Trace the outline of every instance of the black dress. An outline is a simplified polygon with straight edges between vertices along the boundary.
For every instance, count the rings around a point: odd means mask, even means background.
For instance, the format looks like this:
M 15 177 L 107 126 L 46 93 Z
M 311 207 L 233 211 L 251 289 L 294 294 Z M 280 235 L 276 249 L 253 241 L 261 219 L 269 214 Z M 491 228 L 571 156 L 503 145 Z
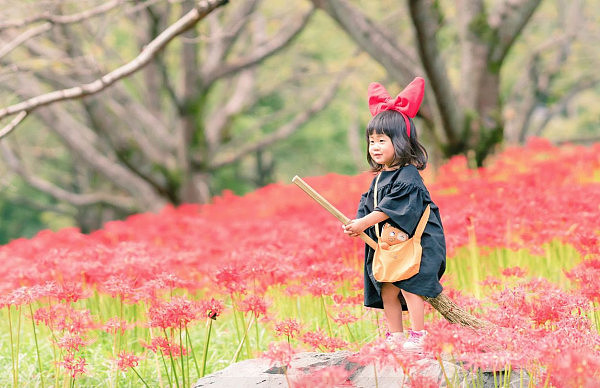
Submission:
M 395 170 L 389 171 L 382 171 L 378 184 L 378 205 L 376 209 L 385 213 L 390 218 L 378 224 L 380 228 L 387 222 L 404 231 L 412 237 L 425 208 L 429 203 L 431 212 L 421 240 L 422 250 L 422 255 L 419 273 L 408 279 L 393 283 L 399 288 L 414 294 L 430 297 L 435 297 L 443 290 L 439 280 L 444 272 L 446 265 L 446 249 L 444 233 L 438 207 L 432 201 L 416 166 L 408 165 Z M 373 276 L 372 265 L 374 250 L 365 244 L 364 279 L 364 306 L 383 309 L 383 302 L 381 298 L 381 283 L 375 280 Z M 361 218 L 374 210 L 374 188 L 375 180 L 374 178 L 369 191 L 362 195 L 357 214 L 357 218 Z M 377 241 L 374 226 L 365 230 L 366 234 Z M 407 310 L 406 304 L 400 292 L 399 297 L 402 303 L 403 310 Z

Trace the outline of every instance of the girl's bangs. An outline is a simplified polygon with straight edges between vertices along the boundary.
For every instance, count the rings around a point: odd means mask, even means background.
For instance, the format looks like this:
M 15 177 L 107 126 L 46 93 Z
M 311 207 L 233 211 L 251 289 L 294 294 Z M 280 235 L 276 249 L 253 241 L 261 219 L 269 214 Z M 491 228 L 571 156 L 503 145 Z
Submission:
M 374 134 L 383 134 L 393 138 L 397 131 L 405 126 L 401 114 L 393 111 L 386 111 L 380 113 L 371 119 L 368 124 L 366 129 L 367 136 Z

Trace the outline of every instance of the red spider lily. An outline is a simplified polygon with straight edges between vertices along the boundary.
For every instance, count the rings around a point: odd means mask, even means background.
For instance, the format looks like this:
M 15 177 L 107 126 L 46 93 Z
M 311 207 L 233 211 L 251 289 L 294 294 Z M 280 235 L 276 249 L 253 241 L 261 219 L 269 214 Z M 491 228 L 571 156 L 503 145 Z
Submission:
M 37 323 L 43 322 L 47 326 L 53 330 L 63 331 L 67 331 L 71 333 L 82 333 L 95 327 L 91 314 L 89 310 L 77 310 L 68 305 L 62 304 L 57 304 L 46 307 L 42 307 L 35 311 L 33 317 Z
M 587 308 L 587 302 L 580 296 L 567 293 L 544 279 L 534 279 L 520 284 L 513 288 L 509 288 L 495 294 L 491 298 L 498 304 L 502 311 L 491 316 L 493 321 L 503 326 L 520 327 L 528 327 L 531 321 L 539 325 L 557 322 L 567 317 L 571 317 L 574 309 L 579 309 L 580 313 Z
M 348 347 L 348 343 L 345 341 L 339 338 L 335 337 L 330 337 L 325 339 L 327 340 L 321 345 L 329 352 L 333 352 L 337 350 L 344 349 Z
M 137 295 L 134 285 L 132 283 L 132 279 L 126 277 L 122 275 L 116 276 L 110 276 L 107 280 L 100 284 L 98 288 L 102 291 L 107 293 L 113 297 L 113 298 L 120 297 L 122 301 L 130 299 L 136 300 L 135 296 Z
M 308 345 L 313 349 L 318 349 L 325 341 L 327 337 L 322 331 L 318 330 L 318 331 L 304 333 L 300 338 L 302 342 Z
M 353 323 L 359 320 L 359 318 L 352 314 L 344 311 L 336 315 L 333 319 L 335 322 L 341 325 L 346 325 L 352 323 Z
M 540 358 L 546 361 L 546 367 L 544 379 L 548 377 L 553 386 L 568 387 L 592 387 L 597 386 L 597 382 L 600 377 L 600 355 L 598 351 L 598 341 L 593 342 L 586 345 L 579 342 L 574 341 L 568 333 L 550 333 L 550 335 L 545 336 L 538 340 L 535 345 Z M 597 347 L 593 351 L 589 348 L 593 346 Z
M 346 386 L 350 387 L 355 386 L 349 379 L 353 371 L 349 370 L 342 366 L 333 365 L 316 370 L 312 370 L 308 373 L 304 374 L 300 377 L 292 380 L 292 386 L 296 388 L 332 387 L 342 387 Z
M 436 379 L 430 376 L 425 375 L 416 373 L 411 373 L 408 380 L 408 388 L 436 388 L 440 387 L 440 382 Z
M 285 342 L 281 342 L 277 343 L 269 343 L 268 347 L 269 347 L 268 351 L 264 352 L 262 355 L 262 357 L 269 359 L 272 365 L 277 364 L 281 366 L 289 367 L 291 363 L 293 356 L 298 352 L 293 348 L 291 347 L 289 343 Z
M 332 295 L 332 298 L 335 304 L 339 304 L 338 305 L 343 303 L 345 298 L 344 296 L 339 294 L 334 294 L 336 295 Z
M 19 306 L 25 304 L 29 304 L 41 298 L 52 294 L 53 289 L 53 284 L 48 285 L 36 285 L 29 287 L 21 287 L 14 290 L 4 298 L 4 305 L 12 305 Z
M 70 282 L 61 284 L 57 284 L 53 289 L 54 293 L 53 296 L 62 301 L 68 302 L 75 302 L 81 299 L 88 298 L 92 293 L 83 289 L 81 284 Z
M 169 355 L 175 357 L 179 357 L 183 351 L 184 356 L 188 354 L 188 350 L 184 347 L 180 347 L 178 344 L 174 343 L 163 337 L 154 337 L 149 344 L 144 341 L 140 341 L 140 344 L 144 347 L 151 350 L 152 352 L 156 353 L 160 352 L 165 355 Z
M 296 334 L 299 334 L 301 328 L 301 324 L 295 319 L 290 318 L 285 320 L 281 322 L 275 323 L 275 331 L 278 336 L 286 336 L 289 338 L 294 338 Z
M 372 342 L 363 345 L 359 352 L 354 354 L 349 357 L 349 361 L 355 362 L 365 366 L 368 365 L 373 364 L 378 368 L 391 367 L 395 370 L 402 368 L 407 369 L 415 365 L 416 362 L 422 358 L 421 356 L 415 353 L 400 353 L 392 349 L 390 343 L 383 339 L 382 337 Z
M 225 289 L 229 294 L 241 293 L 241 294 L 245 293 L 247 285 L 245 280 L 246 272 L 246 268 L 240 264 L 234 265 L 226 265 L 216 271 L 215 276 L 216 283 Z
M 74 380 L 80 375 L 86 374 L 85 366 L 86 368 L 87 362 L 84 357 L 80 357 L 77 359 L 75 359 L 73 354 L 67 353 L 64 357 L 60 364 Z
M 198 309 L 199 311 L 199 316 L 202 317 L 202 316 L 210 318 L 214 320 L 221 314 L 224 308 L 224 305 L 222 301 L 212 298 L 209 300 L 200 302 Z
M 170 328 L 180 328 L 184 327 L 189 323 L 197 318 L 197 309 L 195 303 L 184 298 L 180 297 L 175 297 L 170 301 L 160 302 L 150 307 L 148 311 L 148 323 L 149 327 L 159 327 L 163 329 Z
M 116 359 L 116 363 L 119 370 L 126 371 L 130 368 L 134 368 L 137 367 L 141 359 L 142 358 L 134 354 L 125 351 L 121 351 Z
M 330 280 L 327 280 L 322 278 L 318 278 L 310 281 L 308 284 L 307 288 L 310 293 L 315 296 L 330 295 L 334 294 L 336 287 L 334 283 Z
M 600 282 L 598 282 L 598 278 L 600 275 L 600 258 L 595 257 L 588 260 L 583 261 L 569 272 L 566 272 L 566 276 L 571 280 L 575 282 L 579 288 L 580 293 L 587 298 L 593 301 L 600 302 Z
M 582 387 L 589 388 L 597 387 L 600 376 L 600 358 L 596 355 L 581 352 L 573 350 L 565 352 L 556 359 L 548 368 L 549 381 L 553 386 L 569 388 L 578 388 Z
M 339 349 L 343 349 L 347 347 L 348 343 L 341 339 L 336 337 L 330 337 L 318 329 L 317 331 L 311 332 L 304 332 L 300 338 L 302 342 L 310 346 L 314 349 L 323 349 L 332 352 Z
M 55 342 L 58 347 L 67 351 L 68 352 L 73 353 L 78 351 L 82 348 L 90 344 L 93 341 L 86 340 L 80 336 L 75 334 L 67 333 L 65 335 L 57 339 Z
M 240 302 L 238 308 L 239 306 L 240 311 L 247 312 L 252 312 L 257 319 L 261 315 L 266 315 L 267 309 L 267 303 L 264 298 L 254 295 L 249 296 Z
M 526 276 L 528 271 L 517 266 L 516 267 L 506 268 L 502 270 L 502 275 L 507 276 L 505 277 L 510 277 L 512 276 L 522 278 Z
M 102 330 L 108 333 L 116 334 L 120 332 L 122 336 L 125 332 L 125 331 L 135 326 L 128 323 L 124 320 L 121 320 L 117 317 L 113 317 L 106 321 L 102 326 Z

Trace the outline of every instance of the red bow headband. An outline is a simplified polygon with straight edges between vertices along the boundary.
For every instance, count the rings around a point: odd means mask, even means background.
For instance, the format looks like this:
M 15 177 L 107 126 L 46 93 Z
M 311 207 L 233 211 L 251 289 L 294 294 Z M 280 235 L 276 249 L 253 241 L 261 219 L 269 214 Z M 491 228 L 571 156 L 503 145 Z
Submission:
M 424 87 L 425 83 L 424 79 L 420 77 L 416 77 L 408 86 L 393 99 L 381 84 L 375 82 L 370 84 L 368 88 L 368 102 L 370 111 L 373 117 L 382 111 L 393 110 L 402 114 L 405 119 L 407 134 L 410 138 L 410 122 L 408 117 L 414 118 L 417 113 L 421 104 L 424 94 Z

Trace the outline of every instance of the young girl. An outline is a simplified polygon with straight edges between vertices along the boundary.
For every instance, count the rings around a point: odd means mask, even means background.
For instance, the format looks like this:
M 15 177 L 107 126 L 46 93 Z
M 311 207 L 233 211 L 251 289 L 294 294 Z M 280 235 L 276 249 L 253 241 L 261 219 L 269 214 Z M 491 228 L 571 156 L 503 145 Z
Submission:
M 446 250 L 444 233 L 438 207 L 433 203 L 418 170 L 425 169 L 428 158 L 427 152 L 418 141 L 416 130 L 410 118 L 415 116 L 422 101 L 424 90 L 424 79 L 417 77 L 395 98 L 391 98 L 381 84 L 373 83 L 368 87 L 369 105 L 372 116 L 366 130 L 368 145 L 367 160 L 376 176 L 368 192 L 362 195 L 356 219 L 344 226 L 344 233 L 355 238 L 363 231 L 377 242 L 375 230 L 376 224 L 380 229 L 386 222 L 403 231 L 411 238 L 426 207 L 430 204 L 430 215 L 421 239 L 422 254 L 419 272 L 408 279 L 391 283 L 381 283 L 374 279 L 372 267 L 374 250 L 366 244 L 364 267 L 364 303 L 366 307 L 383 308 L 392 339 L 403 337 L 402 311 L 408 310 L 412 327 L 408 332 L 408 339 L 403 345 L 404 350 L 421 351 L 424 337 L 427 333 L 424 329 L 424 300 L 421 296 L 436 297 L 442 290 L 439 280 L 445 270 Z M 376 185 L 378 205 L 374 209 L 374 189 Z

